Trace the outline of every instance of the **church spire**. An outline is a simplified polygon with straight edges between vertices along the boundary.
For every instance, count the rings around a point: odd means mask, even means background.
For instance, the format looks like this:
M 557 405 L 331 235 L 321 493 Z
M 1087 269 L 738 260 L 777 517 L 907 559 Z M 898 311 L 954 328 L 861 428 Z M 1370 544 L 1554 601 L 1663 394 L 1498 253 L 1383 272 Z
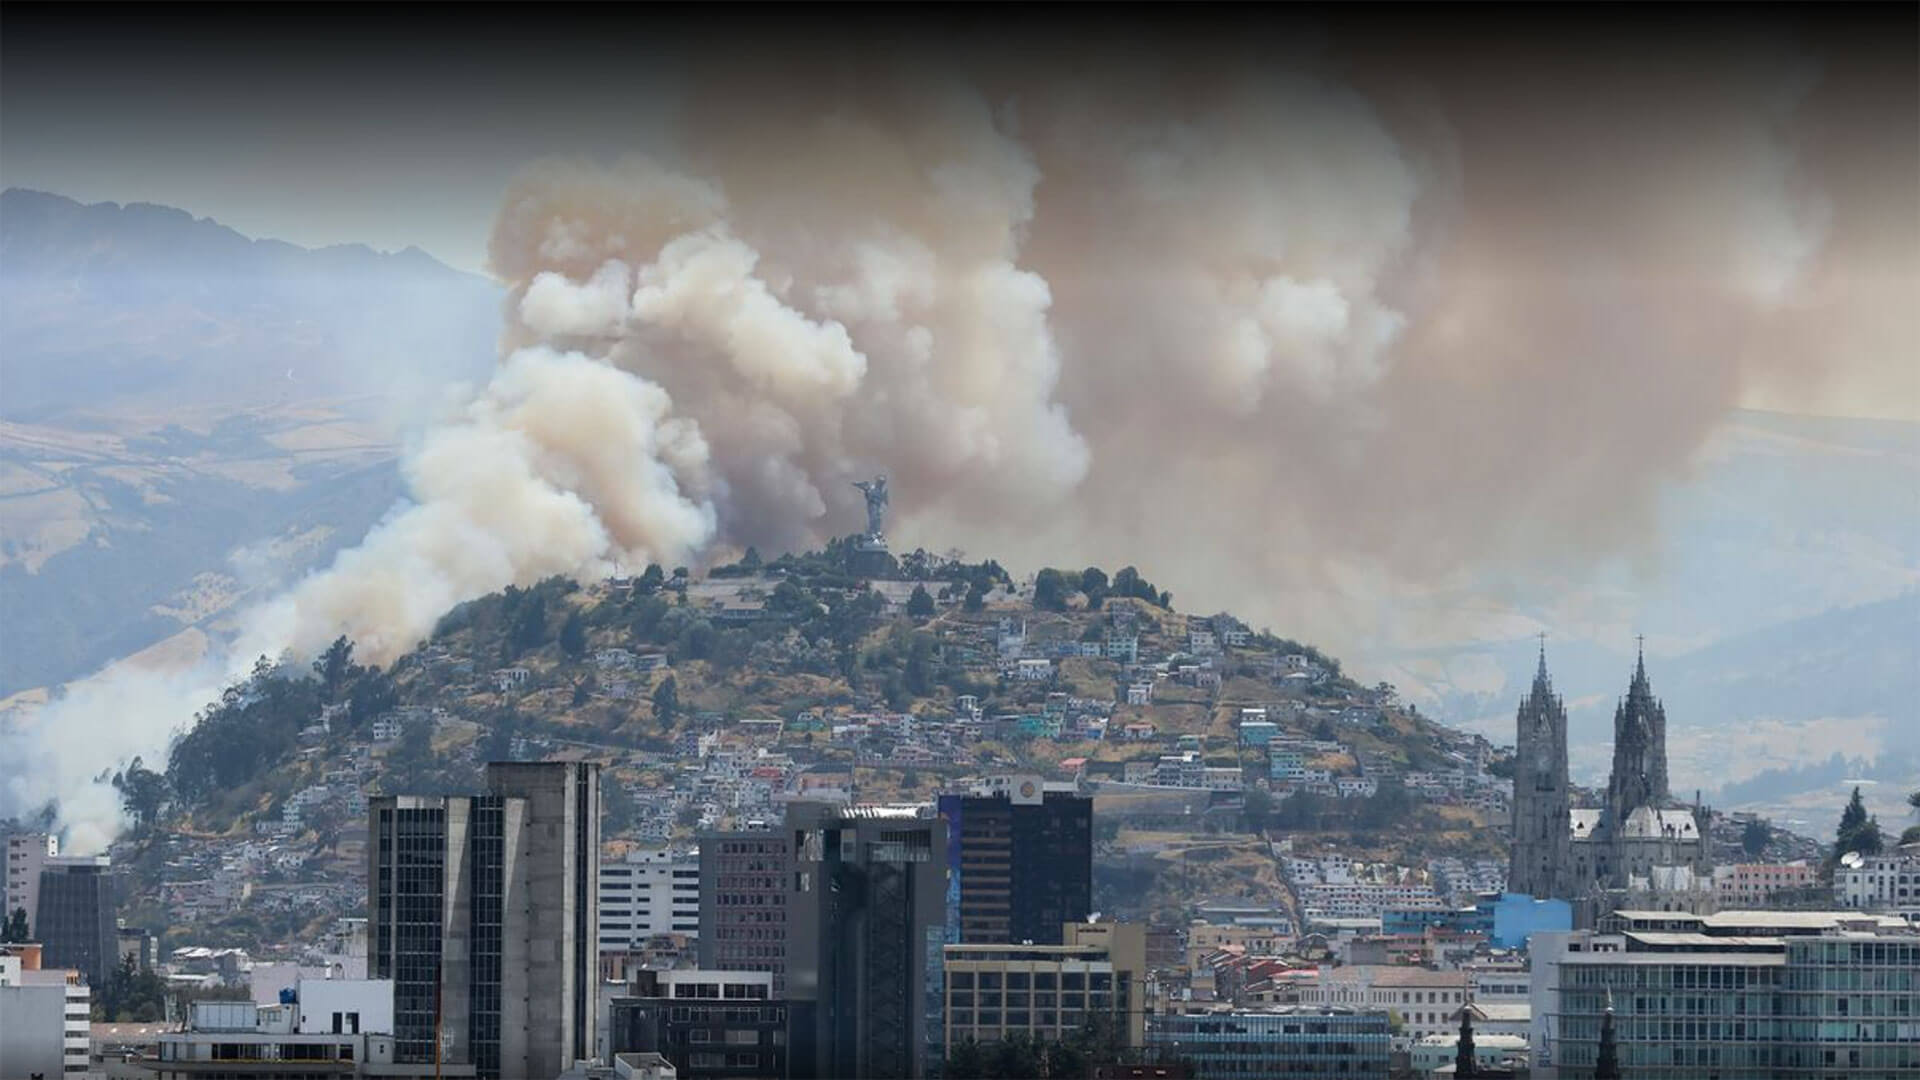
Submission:
M 1607 991 L 1600 1033 L 1594 1080 L 1618 1080 L 1621 1076 L 1617 1047 L 1612 993 L 1610 986 Z

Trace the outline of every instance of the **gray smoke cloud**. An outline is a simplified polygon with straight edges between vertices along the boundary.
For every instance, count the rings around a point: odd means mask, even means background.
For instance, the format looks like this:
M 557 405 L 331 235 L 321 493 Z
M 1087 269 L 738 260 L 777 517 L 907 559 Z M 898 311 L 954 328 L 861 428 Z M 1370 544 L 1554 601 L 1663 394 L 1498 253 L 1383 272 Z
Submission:
M 1395 596 L 1496 564 L 1563 566 L 1646 547 L 1653 495 L 1759 381 L 1812 382 L 1831 360 L 1804 349 L 1825 328 L 1862 318 L 1883 332 L 1846 339 L 1870 360 L 1914 328 L 1883 301 L 1916 281 L 1907 191 L 1861 180 L 1864 141 L 1818 99 L 1830 76 L 1816 58 L 1766 40 L 1588 60 L 1558 50 L 1432 70 L 1346 57 L 1316 41 L 1150 53 L 1096 42 L 1044 58 L 955 49 L 946 60 L 743 53 L 693 68 L 677 138 L 640 156 L 537 163 L 509 190 L 490 238 L 491 269 L 510 287 L 499 374 L 410 448 L 404 467 L 415 499 L 327 569 L 251 615 L 233 657 L 312 651 L 343 632 L 379 661 L 411 648 L 454 603 L 539 578 L 813 545 L 862 521 L 851 479 L 887 471 L 899 512 L 895 547 L 958 545 L 1020 566 L 1135 563 L 1194 608 L 1222 608 L 1333 644 L 1363 641 L 1396 618 Z M 53 793 L 98 836 L 112 833 L 80 779 L 137 749 L 155 758 L 182 714 L 100 718 L 71 703 L 45 711 L 42 730 L 114 735 L 59 747 L 70 768 L 9 781 L 25 799 Z M 1810 122 L 1826 139 L 1818 160 L 1804 153 Z

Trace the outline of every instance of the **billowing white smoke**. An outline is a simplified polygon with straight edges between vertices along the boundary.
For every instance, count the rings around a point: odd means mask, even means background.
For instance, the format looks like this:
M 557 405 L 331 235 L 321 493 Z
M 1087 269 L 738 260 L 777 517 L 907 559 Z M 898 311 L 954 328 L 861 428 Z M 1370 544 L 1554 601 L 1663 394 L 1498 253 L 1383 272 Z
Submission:
M 311 654 L 345 633 L 375 662 L 387 663 L 420 641 L 452 606 L 511 584 L 525 585 L 552 574 L 605 574 L 618 566 L 685 560 L 714 537 L 714 513 L 705 499 L 707 449 L 694 425 L 670 417 L 671 402 L 658 386 L 577 353 L 530 345 L 512 353 L 487 388 L 456 420 L 431 429 L 404 462 L 415 503 L 375 527 L 362 544 L 341 554 L 333 565 L 252 614 L 235 655 Z
M 503 365 L 491 385 L 406 455 L 414 501 L 326 569 L 252 615 L 234 657 L 312 651 L 344 632 L 373 660 L 390 660 L 417 642 L 450 606 L 509 584 L 742 548 L 791 549 L 858 528 L 860 499 L 848 482 L 882 469 L 895 479 L 897 547 L 962 545 L 1020 564 L 1134 562 L 1185 599 L 1339 642 L 1385 615 L 1395 582 L 1442 582 L 1477 560 L 1627 548 L 1647 529 L 1649 495 L 1739 398 L 1744 369 L 1774 361 L 1765 342 L 1819 249 L 1829 218 L 1783 135 L 1805 69 L 1734 64 L 1721 73 L 1652 66 L 1623 104 L 1578 78 L 1492 99 L 1469 82 L 1409 98 L 1384 79 L 1370 92 L 1257 54 L 1164 63 L 1158 56 L 1105 57 L 1041 74 L 991 62 L 966 79 L 925 67 L 710 71 L 678 145 L 608 163 L 559 160 L 532 167 L 508 194 L 489 246 L 494 271 L 512 287 Z M 59 793 L 70 819 L 110 828 L 73 780 L 136 751 L 155 759 L 183 713 L 140 710 L 135 735 L 103 741 L 100 719 L 73 702 L 42 715 L 67 769 L 10 780 L 22 797 Z

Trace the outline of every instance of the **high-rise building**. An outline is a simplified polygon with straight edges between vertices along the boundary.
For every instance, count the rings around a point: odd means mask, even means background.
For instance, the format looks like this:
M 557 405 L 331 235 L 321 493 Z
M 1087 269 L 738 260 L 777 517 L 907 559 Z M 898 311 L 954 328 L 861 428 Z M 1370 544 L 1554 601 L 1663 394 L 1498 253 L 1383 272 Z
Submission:
M 793 870 L 793 837 L 781 829 L 752 829 L 708 834 L 701 838 L 698 869 L 699 921 L 698 957 L 701 969 L 768 972 L 773 976 L 773 997 L 787 997 L 789 905 Z
M 626 952 L 639 950 L 650 937 L 663 934 L 698 935 L 700 914 L 699 857 L 696 852 L 637 849 L 618 861 L 601 863 L 598 944 L 600 952 Z
M 32 925 L 34 936 L 45 946 L 44 965 L 49 968 L 77 969 L 91 986 L 102 986 L 118 960 L 115 880 L 108 856 L 55 856 L 48 858 L 41 870 L 36 914 Z
M 1611 1011 L 1621 1075 L 1659 1080 L 1838 1075 L 1920 1075 L 1920 937 L 1900 918 L 1844 912 L 1723 912 L 1702 916 L 1679 912 L 1621 912 L 1603 920 L 1603 929 L 1536 935 L 1531 944 L 1533 999 L 1533 1074 L 1544 1078 L 1592 1076 L 1600 1060 L 1603 1022 Z
M 1021 1033 L 1041 1040 L 1060 1041 L 1089 1026 L 1096 1017 L 1104 1016 L 1124 1047 L 1144 1046 L 1145 1016 L 1146 935 L 1143 924 L 1081 923 L 1066 924 L 1062 944 L 946 944 L 943 967 L 945 986 L 944 1045 L 950 1048 L 967 1039 L 985 1043 Z
M 1071 785 L 1044 784 L 1038 777 L 1011 777 L 994 781 L 968 794 L 942 795 L 937 805 L 947 828 L 949 942 L 975 944 L 1060 944 L 1062 925 L 1083 920 L 1091 911 L 1092 800 L 1076 793 Z
M 393 979 L 395 1055 L 401 1064 L 447 1062 L 471 1064 L 479 1078 L 552 1075 L 591 1055 L 595 1045 L 599 823 L 599 765 L 573 762 L 494 763 L 486 767 L 487 794 L 470 796 L 385 796 L 370 800 L 370 969 L 374 978 Z
M 940 965 L 945 932 L 946 827 L 925 807 L 885 807 L 792 803 L 787 812 L 786 831 L 794 843 L 787 963 L 787 997 L 817 1002 L 815 1044 L 819 1049 L 819 1076 L 859 1078 L 916 1078 L 924 1075 L 930 1058 L 937 1058 L 942 1000 Z
M 24 910 L 30 930 L 35 926 L 40 875 L 48 859 L 58 855 L 58 837 L 42 832 L 11 833 L 6 837 L 5 854 L 4 895 L 0 897 L 0 918 L 10 917 L 17 910 Z

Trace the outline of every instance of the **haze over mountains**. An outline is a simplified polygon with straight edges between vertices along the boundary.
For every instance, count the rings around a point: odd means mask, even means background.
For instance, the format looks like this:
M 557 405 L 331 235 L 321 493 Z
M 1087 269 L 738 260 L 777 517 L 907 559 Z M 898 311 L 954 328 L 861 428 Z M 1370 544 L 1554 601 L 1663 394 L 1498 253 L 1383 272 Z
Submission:
M 0 198 L 0 604 L 8 616 L 0 649 L 0 697 L 69 680 L 188 630 L 220 631 L 220 618 L 241 597 L 287 580 L 360 538 L 402 493 L 394 462 L 399 443 L 449 385 L 484 376 L 493 364 L 501 294 L 495 283 L 451 270 L 416 249 L 386 255 L 357 245 L 312 250 L 246 236 L 178 210 L 142 204 L 85 206 L 55 195 L 11 189 Z M 1552 671 L 1573 712 L 1575 774 L 1603 774 L 1613 700 L 1625 687 L 1636 632 L 1645 632 L 1655 690 L 1668 701 L 1676 788 L 1708 788 L 1839 751 L 1886 773 L 1882 817 L 1897 815 L 1895 782 L 1920 772 L 1920 663 L 1920 426 L 1742 412 L 1721 427 L 1683 484 L 1666 491 L 1650 559 L 1561 580 L 1480 577 L 1396 599 L 1377 639 L 1342 657 L 1356 675 L 1390 680 L 1422 708 L 1509 740 L 1517 692 L 1533 669 L 1537 629 L 1548 630 Z M 1834 780 L 1805 769 L 1742 801 L 1824 822 Z M 1308 609 L 1279 630 L 1313 636 L 1316 615 Z
M 500 293 L 490 281 L 451 270 L 416 249 L 386 255 L 358 245 L 311 250 L 247 236 L 176 209 L 142 204 L 85 206 L 57 195 L 11 188 L 0 197 L 0 559 L 0 605 L 8 614 L 0 655 L 0 697 L 80 676 L 184 629 L 207 625 L 243 594 L 305 569 L 361 536 L 402 491 L 392 462 L 403 434 L 449 384 L 486 375 L 492 364 Z

